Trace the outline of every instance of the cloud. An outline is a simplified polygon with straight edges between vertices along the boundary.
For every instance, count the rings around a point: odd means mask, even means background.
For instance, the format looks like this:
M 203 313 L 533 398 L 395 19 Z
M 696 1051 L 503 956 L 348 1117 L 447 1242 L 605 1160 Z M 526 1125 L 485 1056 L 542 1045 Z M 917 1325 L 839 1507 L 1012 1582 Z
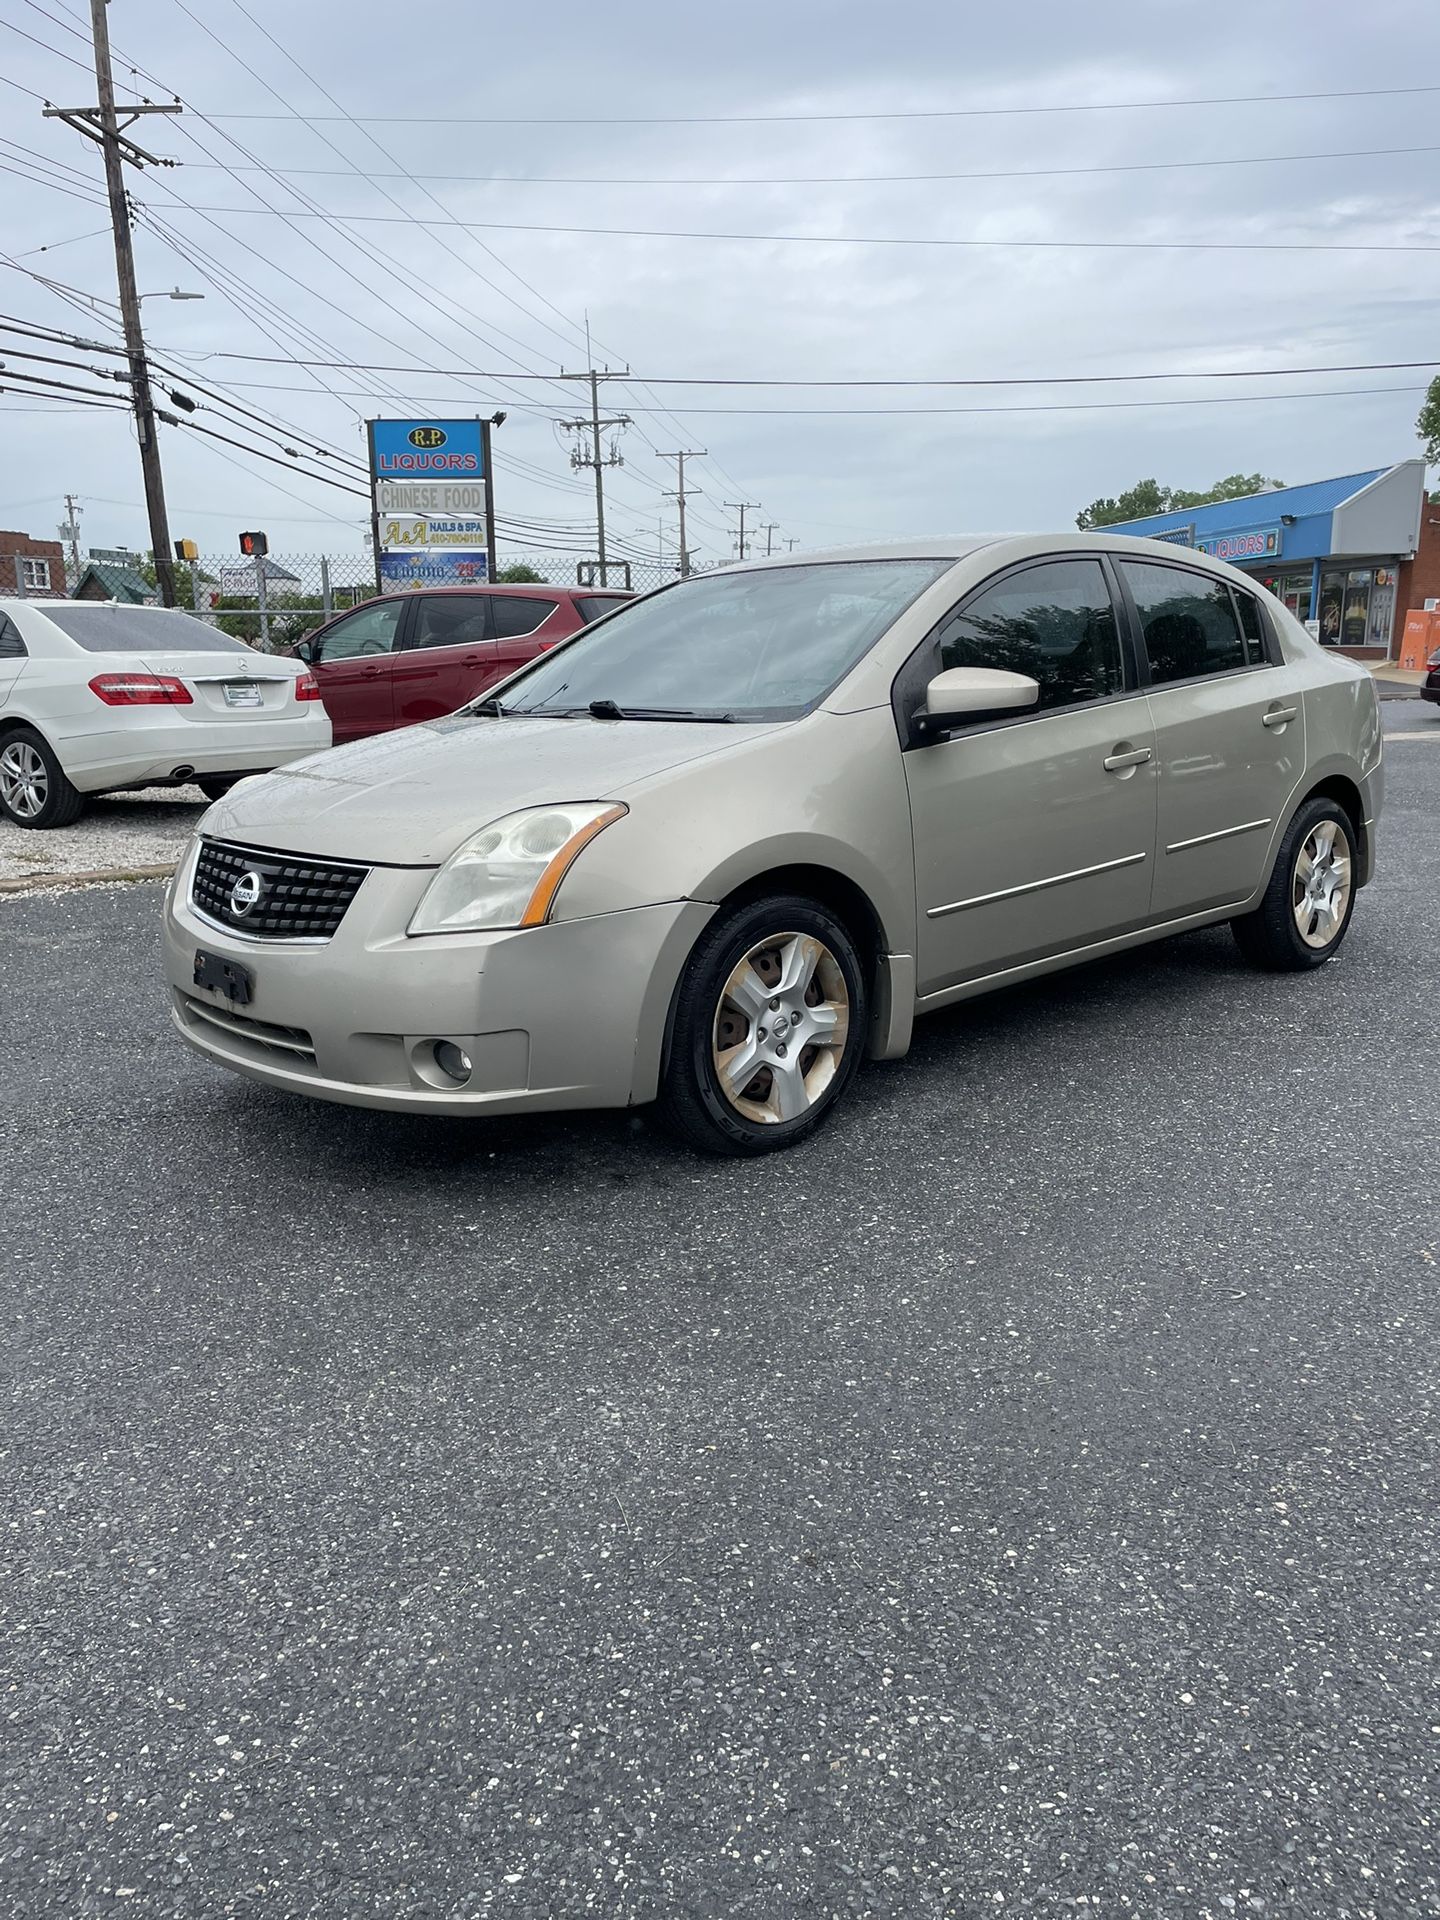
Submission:
M 147 330 L 251 405 L 353 455 L 364 413 L 503 405 L 501 513 L 565 524 L 580 542 L 591 519 L 591 483 L 571 471 L 553 415 L 580 405 L 579 388 L 492 379 L 464 387 L 427 373 L 358 377 L 199 356 L 225 351 L 550 373 L 582 363 L 586 314 L 603 357 L 648 374 L 994 377 L 1423 358 L 1436 350 L 1427 290 L 1434 254 L 1288 251 L 1281 242 L 1440 245 L 1440 206 L 1429 161 L 1410 155 L 1227 165 L 1260 156 L 1430 145 L 1433 95 L 1051 114 L 645 126 L 593 124 L 591 116 L 939 112 L 960 103 L 1005 109 L 1394 86 L 1436 67 L 1440 22 L 1390 0 L 1356 11 L 1336 0 L 1268 7 L 1238 62 L 1229 36 L 1196 36 L 1191 8 L 1121 0 L 1102 15 L 1051 0 L 1018 9 L 736 5 L 714 20 L 687 9 L 631 4 L 599 17 L 569 0 L 536 13 L 437 5 L 425 13 L 423 58 L 376 0 L 295 8 L 248 0 L 272 47 L 224 0 L 204 13 L 227 52 L 158 0 L 139 0 L 113 28 L 126 51 L 206 115 L 278 112 L 265 80 L 305 114 L 333 114 L 307 74 L 357 113 L 418 119 L 412 124 L 181 119 L 153 140 L 187 164 L 130 183 L 153 208 L 176 196 L 216 212 L 165 211 L 190 261 L 143 226 L 136 240 L 143 286 L 195 285 L 218 265 L 238 277 L 193 306 L 145 305 Z M 614 385 L 606 403 L 633 409 L 610 494 L 616 531 L 651 541 L 672 477 L 653 449 L 701 445 L 694 532 L 712 559 L 725 552 L 725 499 L 750 499 L 805 543 L 961 528 L 1065 526 L 1083 503 L 1148 473 L 1189 486 L 1241 468 L 1303 479 L 1413 453 L 1414 395 L 1081 411 L 1076 403 L 1146 398 L 1136 387 L 951 391 L 682 389 Z M 175 530 L 224 548 L 239 525 L 267 524 L 275 550 L 359 549 L 364 506 L 253 462 L 249 480 L 192 437 L 170 431 L 163 446 Z M 122 417 L 4 414 L 9 488 L 17 499 L 89 491 L 85 533 L 98 544 L 145 539 L 133 445 Z M 10 181 L 6 244 L 24 265 L 108 297 L 114 277 L 104 236 L 35 254 L 104 220 L 53 188 Z M 618 237 L 406 225 L 421 220 L 815 235 L 1248 242 L 1256 251 L 955 248 Z M 5 136 L 96 175 L 94 154 L 14 95 Z M 73 308 L 9 270 L 4 311 L 87 330 Z M 926 403 L 1076 411 L 891 415 L 740 413 L 738 407 L 921 407 Z M 6 45 L 7 73 L 54 98 L 80 77 L 34 49 Z M 880 184 L 835 176 L 1108 168 L 1131 170 Z M 559 185 L 536 176 L 662 181 L 647 185 Z M 417 184 L 347 172 L 461 175 Z M 297 217 L 255 213 L 256 193 Z M 1301 393 L 1347 381 L 1290 381 Z M 337 224 L 298 217 L 318 204 Z M 531 114 L 558 125 L 501 124 Z

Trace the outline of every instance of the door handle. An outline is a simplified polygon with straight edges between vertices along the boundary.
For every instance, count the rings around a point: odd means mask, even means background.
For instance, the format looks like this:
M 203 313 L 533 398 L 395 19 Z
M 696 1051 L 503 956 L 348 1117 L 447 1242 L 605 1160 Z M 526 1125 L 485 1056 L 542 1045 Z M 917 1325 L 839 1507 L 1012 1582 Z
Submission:
M 1262 724 L 1268 728 L 1282 727 L 1298 717 L 1298 709 L 1293 707 L 1272 709 L 1262 714 Z
M 1152 759 L 1152 750 L 1146 747 L 1135 749 L 1117 751 L 1104 758 L 1102 765 L 1107 772 L 1119 773 L 1148 762 Z

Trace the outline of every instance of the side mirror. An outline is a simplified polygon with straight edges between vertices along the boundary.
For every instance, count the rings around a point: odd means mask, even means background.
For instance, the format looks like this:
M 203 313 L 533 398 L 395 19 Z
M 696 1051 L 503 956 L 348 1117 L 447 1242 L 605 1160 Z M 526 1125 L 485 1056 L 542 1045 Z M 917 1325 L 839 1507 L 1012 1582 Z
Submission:
M 1032 708 L 1039 702 L 1039 684 L 1033 678 L 1006 670 L 965 667 L 946 670 L 929 681 L 924 705 L 914 717 L 914 729 L 921 738 L 933 737 L 951 727 L 982 716 L 1000 714 Z
M 319 657 L 320 649 L 312 639 L 307 637 L 300 640 L 294 645 L 291 651 L 295 657 L 309 664 L 313 664 Z

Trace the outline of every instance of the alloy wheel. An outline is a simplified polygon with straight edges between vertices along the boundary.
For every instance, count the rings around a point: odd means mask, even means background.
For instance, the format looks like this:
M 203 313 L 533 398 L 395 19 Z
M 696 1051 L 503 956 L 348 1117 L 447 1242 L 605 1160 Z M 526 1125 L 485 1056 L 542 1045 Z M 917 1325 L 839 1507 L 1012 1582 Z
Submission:
M 1312 949 L 1323 949 L 1333 942 L 1344 925 L 1352 887 L 1352 863 L 1349 839 L 1336 820 L 1320 820 L 1310 832 L 1297 853 L 1292 880 L 1292 904 L 1296 925 L 1303 941 Z
M 49 793 L 49 780 L 43 757 L 30 741 L 19 739 L 10 741 L 0 752 L 0 798 L 11 812 L 20 818 L 35 819 L 43 812 Z
M 820 1100 L 838 1072 L 849 1039 L 850 999 L 840 962 L 821 940 L 810 934 L 784 932 L 770 935 L 750 948 L 730 973 L 720 997 L 713 1026 L 712 1058 L 719 1085 L 731 1107 L 746 1119 L 763 1124 L 776 1124 L 800 1119 Z

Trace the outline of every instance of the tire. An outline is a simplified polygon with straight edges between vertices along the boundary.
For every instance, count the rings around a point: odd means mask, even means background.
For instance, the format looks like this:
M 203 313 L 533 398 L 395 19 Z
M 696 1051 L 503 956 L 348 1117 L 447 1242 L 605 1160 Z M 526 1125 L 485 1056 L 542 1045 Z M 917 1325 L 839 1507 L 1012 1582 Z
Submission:
M 1231 921 L 1231 929 L 1244 957 L 1253 965 L 1271 972 L 1311 971 L 1333 958 L 1346 934 L 1355 903 L 1355 825 L 1343 807 L 1331 798 L 1316 797 L 1301 805 L 1283 838 L 1267 888 L 1258 908 Z
M 795 895 L 775 895 L 749 902 L 717 917 L 695 946 L 677 991 L 670 1047 L 662 1078 L 661 1114 L 671 1129 L 705 1152 L 734 1156 L 756 1155 L 792 1146 L 812 1132 L 839 1101 L 859 1065 L 869 1020 L 866 977 L 852 938 L 841 920 L 814 901 Z M 780 1039 L 772 1014 L 787 1018 L 800 1043 Z M 753 1061 L 753 1068 L 742 1082 L 734 1076 Z
M 212 803 L 224 797 L 242 775 L 195 775 L 192 782 L 206 797 Z
M 69 780 L 52 748 L 40 735 L 27 727 L 13 727 L 0 734 L 0 817 L 17 826 L 39 829 L 62 828 L 72 823 L 83 810 L 84 797 Z

